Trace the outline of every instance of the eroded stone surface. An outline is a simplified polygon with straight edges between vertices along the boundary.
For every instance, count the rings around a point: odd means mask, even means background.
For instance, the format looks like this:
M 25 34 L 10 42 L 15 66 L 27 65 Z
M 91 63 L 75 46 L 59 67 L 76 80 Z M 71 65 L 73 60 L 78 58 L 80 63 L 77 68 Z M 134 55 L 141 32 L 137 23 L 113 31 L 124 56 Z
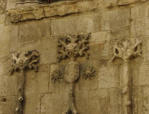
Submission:
M 7 1 L 5 0 L 0 0 L 0 14 L 1 14 L 5 12 L 6 4 Z
M 96 2 L 90 1 L 84 1 L 82 2 L 65 2 L 60 4 L 46 5 L 30 6 L 25 7 L 21 8 L 17 8 L 16 10 L 16 8 L 11 10 L 8 10 L 8 15 L 10 18 L 11 22 L 16 22 L 28 20 L 39 19 L 50 17 L 57 16 L 61 16 L 68 15 L 74 13 L 79 13 L 89 11 L 95 10 L 96 9 L 98 4 L 94 3 Z
M 133 105 L 132 114 L 149 114 L 148 104 L 149 92 L 149 52 L 148 37 L 149 39 L 148 27 L 149 9 L 147 0 L 94 0 L 72 1 L 63 1 L 50 4 L 21 4 L 16 7 L 14 0 L 8 0 L 7 3 L 7 16 L 6 16 L 4 3 L 3 6 L 2 15 L 0 15 L 0 32 L 1 36 L 0 41 L 0 114 L 15 114 L 16 106 L 18 99 L 18 92 L 17 88 L 19 76 L 20 76 L 19 72 L 15 72 L 13 76 L 9 76 L 9 72 L 11 63 L 11 54 L 15 52 L 23 52 L 29 50 L 38 50 L 40 54 L 40 61 L 38 73 L 29 70 L 26 74 L 26 82 L 24 90 L 25 99 L 24 114 L 62 114 L 62 112 L 69 112 L 69 106 L 75 114 L 76 110 L 80 114 L 125 114 L 123 104 L 123 97 L 128 95 L 127 86 L 121 84 L 127 80 L 128 76 L 132 77 L 131 83 L 131 92 L 132 98 L 131 105 Z M 89 40 L 84 40 L 85 44 L 78 44 L 80 39 L 75 40 L 75 37 L 72 38 L 71 41 L 64 37 L 68 36 L 76 36 L 80 34 L 90 34 Z M 138 46 L 124 45 L 129 43 L 135 39 L 140 39 L 142 44 L 141 48 Z M 84 55 L 82 56 L 81 51 L 75 50 L 77 46 L 80 47 L 76 49 L 85 49 L 86 44 L 88 48 L 83 53 L 88 52 L 88 59 L 86 59 Z M 57 61 L 57 57 L 63 53 L 64 53 L 70 57 Z M 138 50 L 142 48 L 142 53 L 140 56 L 136 56 L 135 50 Z M 124 41 L 129 41 L 126 43 L 122 43 L 120 47 L 115 47 L 116 42 L 122 42 Z M 66 41 L 59 43 L 62 45 L 58 51 L 58 43 L 62 37 Z M 72 53 L 76 56 L 74 62 L 70 61 L 73 56 L 70 56 Z M 114 55 L 116 57 L 114 61 L 111 60 Z M 70 104 L 75 104 L 75 108 L 70 106 Z M 113 54 L 113 49 L 119 49 L 114 53 Z M 130 107 L 129 102 L 125 104 Z M 128 60 L 129 64 L 126 64 L 126 60 Z M 129 69 L 129 73 L 125 72 Z M 73 84 L 76 87 L 72 87 Z M 125 75 L 126 77 L 122 79 Z

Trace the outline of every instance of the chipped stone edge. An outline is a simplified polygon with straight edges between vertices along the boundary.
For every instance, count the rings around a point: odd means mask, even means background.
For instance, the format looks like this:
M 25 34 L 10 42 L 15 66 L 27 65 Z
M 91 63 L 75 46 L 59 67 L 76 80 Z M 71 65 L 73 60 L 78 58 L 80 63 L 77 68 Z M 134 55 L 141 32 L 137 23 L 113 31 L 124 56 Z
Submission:
M 7 15 L 10 20 L 10 22 L 14 23 L 23 22 L 21 21 L 36 20 L 57 16 L 63 16 L 71 14 L 80 13 L 90 11 L 97 9 L 98 5 L 97 2 L 91 1 L 75 1 L 71 2 L 66 1 L 62 2 L 56 3 L 46 5 L 40 4 L 32 6 L 27 6 L 19 7 L 12 9 L 11 9 L 7 11 Z

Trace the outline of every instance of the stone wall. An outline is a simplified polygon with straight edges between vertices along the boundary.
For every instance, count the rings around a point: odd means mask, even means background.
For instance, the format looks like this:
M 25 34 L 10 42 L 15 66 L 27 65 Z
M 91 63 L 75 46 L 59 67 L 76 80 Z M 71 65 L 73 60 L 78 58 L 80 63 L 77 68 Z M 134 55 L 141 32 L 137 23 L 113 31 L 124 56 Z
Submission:
M 24 114 L 61 114 L 67 110 L 68 106 L 68 101 L 71 84 L 66 83 L 64 79 L 60 79 L 53 82 L 52 71 L 53 66 L 60 66 L 58 70 L 62 70 L 62 74 L 64 74 L 63 70 L 69 62 L 69 58 L 61 61 L 58 61 L 59 52 L 58 43 L 61 38 L 69 36 L 73 37 L 81 34 L 90 34 L 89 41 L 89 49 L 86 50 L 89 54 L 89 58 L 85 58 L 87 55 L 79 56 L 76 61 L 79 63 L 79 77 L 73 84 L 75 85 L 74 92 L 75 96 L 74 103 L 79 114 L 149 114 L 149 78 L 148 74 L 149 62 L 148 56 L 149 47 L 148 43 L 149 29 L 149 2 L 146 0 L 92 0 L 70 1 L 62 1 L 50 4 L 43 4 L 23 5 L 16 7 L 15 0 L 0 0 L 0 36 L 1 34 L 0 43 L 0 114 L 16 114 L 16 110 L 18 99 L 18 88 L 20 72 L 14 72 L 12 76 L 10 74 L 12 55 L 15 52 L 23 53 L 24 51 L 37 50 L 40 55 L 40 60 L 38 73 L 31 70 L 24 70 L 25 72 L 24 97 L 25 101 L 23 106 Z M 90 73 L 85 79 L 86 67 L 91 66 L 95 72 L 93 76 Z M 126 105 L 124 98 L 130 96 L 130 104 Z M 126 41 L 122 47 L 114 47 L 119 42 L 121 44 Z M 131 112 L 125 112 L 125 107 L 130 107 Z M 125 92 L 125 80 L 126 82 L 126 89 L 130 89 Z M 132 43 L 136 40 L 142 43 Z M 138 49 L 142 50 L 138 55 Z M 130 76 L 129 80 L 126 79 Z

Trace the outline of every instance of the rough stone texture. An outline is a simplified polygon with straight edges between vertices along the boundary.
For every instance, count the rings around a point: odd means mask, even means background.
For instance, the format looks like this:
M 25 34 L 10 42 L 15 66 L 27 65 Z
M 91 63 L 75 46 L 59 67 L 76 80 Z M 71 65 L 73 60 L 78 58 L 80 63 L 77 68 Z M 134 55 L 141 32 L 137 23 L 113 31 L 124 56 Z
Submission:
M 71 1 L 73 2 L 67 2 L 69 3 L 65 2 L 60 4 L 46 5 L 30 6 L 25 7 L 16 9 L 17 8 L 10 10 L 8 10 L 8 16 L 10 16 L 11 22 L 16 22 L 23 21 L 27 20 L 40 19 L 48 17 L 59 16 L 69 15 L 69 14 L 85 12 L 95 10 L 97 7 L 99 5 L 92 1 L 85 1 L 78 3 L 80 2 L 75 2 Z
M 16 98 L 16 96 L 4 96 L 0 97 L 1 100 L 0 105 L 0 114 L 8 114 L 12 113 L 15 114 Z
M 120 5 L 126 5 L 131 4 L 140 0 L 119 0 L 118 3 Z
M 99 28 L 100 30 L 100 21 L 99 16 L 100 18 L 99 14 L 95 13 L 90 13 L 92 14 L 79 15 L 68 17 L 57 19 L 52 19 L 51 22 L 51 34 L 52 36 L 57 35 L 61 35 L 74 34 L 85 33 L 96 32 Z
M 131 95 L 132 114 L 149 114 L 149 44 L 149 1 L 145 0 L 101 0 L 61 1 L 50 4 L 22 4 L 16 7 L 15 0 L 0 0 L 0 36 L 1 34 L 0 43 L 0 114 L 17 114 L 15 113 L 18 98 L 17 93 L 19 71 L 10 76 L 9 70 L 11 69 L 11 55 L 15 52 L 24 52 L 30 50 L 38 50 L 40 54 L 40 60 L 38 73 L 31 70 L 26 72 L 25 80 L 26 80 L 24 91 L 25 99 L 24 114 L 62 114 L 62 112 L 68 111 L 68 101 L 75 96 L 73 104 L 75 104 L 77 111 L 81 114 L 130 114 L 129 112 L 125 112 L 125 109 L 123 105 L 125 101 L 122 97 L 127 97 L 127 95 Z M 58 50 L 60 38 L 71 37 L 85 34 L 90 34 L 89 42 L 87 50 L 89 54 L 89 59 L 85 58 L 86 55 L 78 56 L 74 60 L 79 66 L 78 80 L 76 80 L 75 87 L 71 87 L 64 79 L 65 73 L 67 70 L 67 77 L 70 78 L 67 64 L 74 58 L 65 58 L 61 61 L 56 60 L 60 51 L 66 52 L 66 49 Z M 128 58 L 128 61 L 122 58 L 125 55 L 134 54 L 138 48 L 135 48 L 132 52 L 131 50 L 134 45 L 126 48 L 131 51 L 123 51 L 122 57 L 119 48 L 114 46 L 120 42 L 133 40 L 137 39 L 141 41 L 141 46 L 142 54 Z M 71 50 L 75 50 L 78 45 L 75 44 L 80 42 L 73 40 L 66 42 L 63 47 L 65 47 L 71 52 Z M 60 70 L 54 69 L 55 76 L 60 76 L 56 82 L 52 82 L 52 66 L 57 66 Z M 123 88 L 123 84 L 126 80 L 126 84 L 131 84 L 131 87 L 126 85 L 126 88 Z M 131 77 L 132 80 L 127 82 L 127 77 Z M 119 47 L 124 49 L 128 45 L 124 45 Z M 89 66 L 95 70 L 87 70 L 88 66 Z M 89 79 L 84 77 L 88 72 Z M 70 70 L 75 74 L 75 68 Z M 73 57 L 75 53 L 68 53 Z M 95 71 L 95 76 L 90 75 Z M 86 46 L 83 46 L 76 49 L 80 49 Z M 125 91 L 131 89 L 131 92 Z M 122 79 L 125 75 L 126 77 Z
M 0 0 L 0 14 L 1 14 L 5 12 L 6 4 L 7 1 L 5 0 Z

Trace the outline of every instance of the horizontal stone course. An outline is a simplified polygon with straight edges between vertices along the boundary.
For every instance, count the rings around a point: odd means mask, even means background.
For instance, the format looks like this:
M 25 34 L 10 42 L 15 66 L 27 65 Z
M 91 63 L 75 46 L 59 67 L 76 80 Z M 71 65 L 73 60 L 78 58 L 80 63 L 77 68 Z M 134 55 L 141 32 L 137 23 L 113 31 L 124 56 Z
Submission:
M 94 1 L 88 0 L 90 1 L 65 1 L 52 4 L 42 4 L 19 7 L 7 10 L 7 15 L 9 18 L 11 22 L 15 23 L 23 21 L 32 20 L 37 20 L 45 18 L 61 16 L 65 16 L 68 15 L 81 13 L 85 12 L 94 11 L 98 9 L 103 7 L 107 8 L 111 8 L 117 6 L 129 5 L 133 3 L 144 2 L 146 2 L 146 0 L 118 0 L 120 1 L 115 0 L 109 1 L 105 0 L 101 0 L 97 1 L 93 0 Z
M 44 5 L 40 5 L 28 6 L 20 7 L 13 9 L 7 11 L 7 15 L 10 17 L 10 21 L 13 22 L 17 22 L 29 20 L 40 19 L 49 17 L 58 16 L 62 16 L 74 13 L 78 13 L 94 10 L 97 8 L 98 4 L 95 3 L 97 2 L 89 1 L 83 1 L 81 2 L 61 2 L 57 4 Z

